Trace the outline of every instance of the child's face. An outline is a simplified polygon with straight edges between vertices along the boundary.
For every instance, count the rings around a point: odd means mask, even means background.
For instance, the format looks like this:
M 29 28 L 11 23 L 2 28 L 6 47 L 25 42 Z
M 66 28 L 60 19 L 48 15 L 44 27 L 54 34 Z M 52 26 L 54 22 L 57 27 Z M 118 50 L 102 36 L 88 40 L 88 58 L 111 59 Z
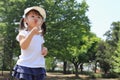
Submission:
M 31 28 L 36 27 L 40 27 L 43 23 L 43 19 L 39 14 L 34 11 L 30 11 L 27 16 L 26 19 L 26 23 L 29 25 L 27 26 Z

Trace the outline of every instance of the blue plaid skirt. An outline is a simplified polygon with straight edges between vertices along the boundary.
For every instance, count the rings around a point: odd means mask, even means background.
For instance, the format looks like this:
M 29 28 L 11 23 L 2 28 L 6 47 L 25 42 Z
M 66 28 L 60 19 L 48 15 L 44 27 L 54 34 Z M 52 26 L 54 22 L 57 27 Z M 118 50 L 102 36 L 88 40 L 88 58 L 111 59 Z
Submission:
M 46 75 L 46 70 L 43 68 L 31 68 L 23 66 L 17 65 L 15 65 L 14 69 L 13 67 L 14 72 L 13 72 L 12 76 L 18 79 L 29 80 L 44 80 Z

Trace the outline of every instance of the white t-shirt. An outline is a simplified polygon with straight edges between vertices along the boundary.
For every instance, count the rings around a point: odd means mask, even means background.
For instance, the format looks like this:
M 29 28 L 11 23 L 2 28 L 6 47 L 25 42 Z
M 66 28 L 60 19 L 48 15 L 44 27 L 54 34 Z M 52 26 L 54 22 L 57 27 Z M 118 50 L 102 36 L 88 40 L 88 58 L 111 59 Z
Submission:
M 43 36 L 39 35 L 34 35 L 32 39 L 28 48 L 24 50 L 22 48 L 21 51 L 21 56 L 20 54 L 19 58 L 17 62 L 17 66 L 18 65 L 34 68 L 43 67 L 45 67 L 45 61 L 44 57 L 41 53 L 42 47 L 42 45 L 44 42 Z M 19 32 L 19 33 L 16 38 L 17 40 L 18 42 L 19 40 L 19 35 L 26 36 L 30 33 L 29 32 L 24 30 L 24 31 Z

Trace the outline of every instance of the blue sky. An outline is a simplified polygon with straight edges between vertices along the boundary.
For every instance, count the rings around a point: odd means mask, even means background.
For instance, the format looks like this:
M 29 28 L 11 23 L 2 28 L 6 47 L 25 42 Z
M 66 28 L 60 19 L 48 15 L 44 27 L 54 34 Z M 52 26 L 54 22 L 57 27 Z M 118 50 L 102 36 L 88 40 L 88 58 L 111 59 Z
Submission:
M 105 39 L 105 37 L 103 37 L 103 35 L 106 31 L 110 30 L 110 29 L 112 22 L 115 22 L 120 21 L 120 0 L 86 0 L 86 1 L 89 6 L 89 12 L 88 10 L 87 14 L 90 20 L 91 24 L 92 28 L 91 26 L 91 31 L 93 32 L 99 37 L 103 39 Z M 80 2 L 83 0 L 78 0 L 76 1 Z

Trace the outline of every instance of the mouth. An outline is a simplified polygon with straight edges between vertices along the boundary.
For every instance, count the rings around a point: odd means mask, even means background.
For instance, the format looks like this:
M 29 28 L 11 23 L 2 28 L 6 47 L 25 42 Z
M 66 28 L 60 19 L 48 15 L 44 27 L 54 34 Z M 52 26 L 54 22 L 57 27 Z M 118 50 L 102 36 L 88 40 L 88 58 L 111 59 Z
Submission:
M 37 23 L 39 21 L 35 20 L 34 19 L 34 23 Z

